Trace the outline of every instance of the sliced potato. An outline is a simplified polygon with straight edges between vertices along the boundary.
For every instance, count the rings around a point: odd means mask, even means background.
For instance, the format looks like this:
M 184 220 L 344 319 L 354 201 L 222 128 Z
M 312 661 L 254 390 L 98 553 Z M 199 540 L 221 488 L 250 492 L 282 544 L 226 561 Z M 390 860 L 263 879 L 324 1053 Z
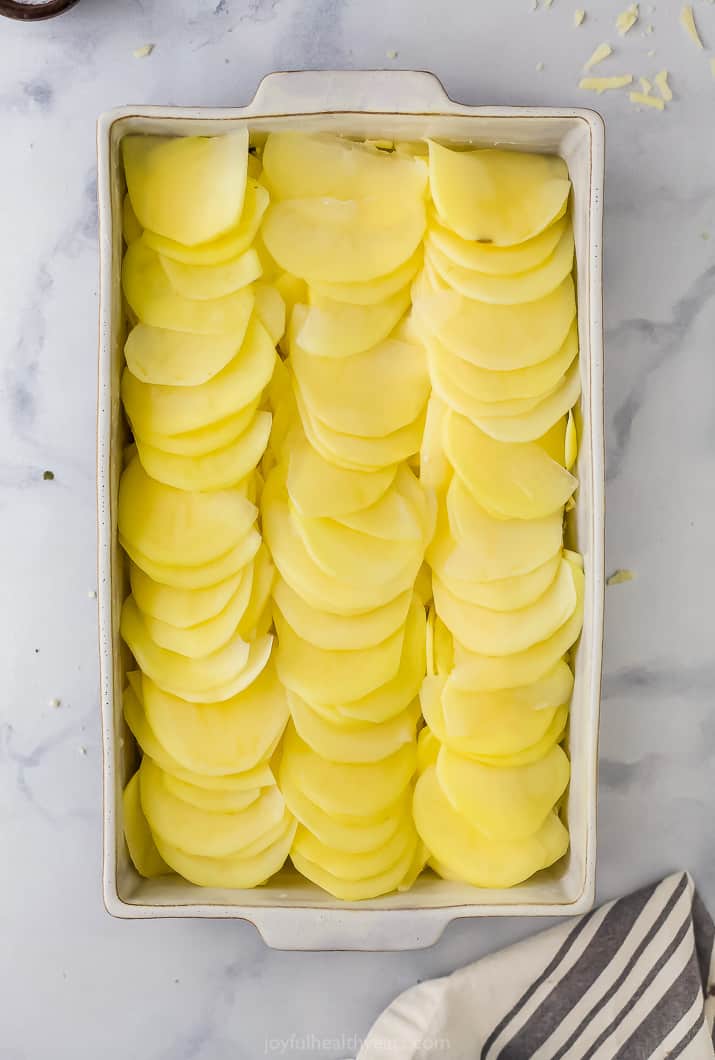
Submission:
M 257 509 L 237 490 L 223 490 L 205 494 L 184 492 L 158 482 L 148 476 L 138 460 L 133 460 L 123 473 L 119 488 L 118 521 L 120 534 L 144 554 L 160 563 L 192 566 L 210 562 L 237 545 L 247 534 L 257 516 Z
M 299 826 L 296 832 L 292 852 L 339 879 L 353 882 L 376 876 L 387 871 L 403 854 L 406 846 L 414 844 L 414 827 L 411 821 L 404 821 L 384 844 L 370 851 L 355 853 L 337 850 L 324 843 L 304 827 Z
M 504 247 L 464 239 L 439 223 L 438 219 L 431 217 L 427 239 L 427 246 L 436 248 L 456 265 L 493 276 L 508 276 L 534 269 L 545 261 L 554 251 L 569 223 L 569 218 L 565 213 L 535 237 L 515 245 Z
M 123 373 L 121 387 L 122 399 L 133 428 L 147 440 L 153 433 L 174 435 L 192 431 L 216 422 L 254 404 L 270 381 L 277 359 L 276 353 L 268 333 L 254 317 L 249 326 L 244 341 L 236 357 L 223 369 L 203 385 L 192 387 L 159 386 L 142 383 L 127 370 Z
M 408 309 L 410 302 L 409 288 L 404 288 L 380 303 L 365 306 L 339 302 L 311 293 L 311 304 L 307 307 L 295 307 L 293 317 L 293 325 L 295 329 L 295 344 L 308 354 L 328 358 L 339 358 L 348 357 L 373 348 L 388 337 Z
M 413 837 L 406 847 L 398 860 L 383 873 L 373 877 L 356 880 L 348 880 L 335 876 L 294 850 L 291 853 L 291 858 L 297 870 L 308 879 L 332 895 L 345 901 L 358 901 L 380 896 L 398 888 L 411 869 L 418 841 Z
M 354 531 L 383 540 L 406 543 L 420 541 L 423 545 L 428 536 L 425 527 L 425 511 L 419 511 L 406 494 L 411 487 L 411 483 L 407 483 L 407 476 L 414 478 L 413 474 L 405 464 L 399 466 L 394 486 L 373 504 L 368 507 L 338 517 L 336 521 Z M 417 489 L 423 489 L 416 479 Z M 398 483 L 403 489 L 402 493 L 397 487 Z
M 289 700 L 292 719 L 301 738 L 317 753 L 331 761 L 351 763 L 374 762 L 393 754 L 403 745 L 414 742 L 419 710 L 417 702 L 393 718 L 380 724 L 343 719 L 335 723 L 309 705 L 304 699 L 295 693 L 289 691 Z
M 333 849 L 354 853 L 368 852 L 384 844 L 410 815 L 410 792 L 400 798 L 387 816 L 383 815 L 377 819 L 369 817 L 356 818 L 329 815 L 312 801 L 295 785 L 286 778 L 282 778 L 282 791 L 288 807 L 297 820 L 324 843 Z
M 179 779 L 166 771 L 163 775 L 163 781 L 168 790 L 178 798 L 198 808 L 214 812 L 231 812 L 246 809 L 258 799 L 262 790 L 258 788 L 234 791 L 228 790 L 213 791 Z
M 132 592 L 139 608 L 144 615 L 183 628 L 199 625 L 219 615 L 238 591 L 243 580 L 252 581 L 253 567 L 249 563 L 237 574 L 204 589 L 178 589 L 156 582 L 132 563 L 130 567 L 130 579 Z
M 427 769 L 417 782 L 414 799 L 414 817 L 417 830 L 432 856 L 432 864 L 443 878 L 469 883 L 477 887 L 500 888 L 515 886 L 556 861 L 565 854 L 569 843 L 568 831 L 555 813 L 549 814 L 539 829 L 525 839 L 507 840 L 500 837 L 491 840 L 470 825 L 464 817 L 455 811 L 444 794 L 437 778 L 436 769 L 432 767 Z
M 126 786 L 123 793 L 123 818 L 125 838 L 131 859 L 138 873 L 146 879 L 167 874 L 172 871 L 161 856 L 156 846 L 141 806 L 139 786 L 139 773 L 136 772 Z
M 125 242 L 128 246 L 142 236 L 143 229 L 134 212 L 129 195 L 130 194 L 126 193 L 123 200 L 122 209 L 122 233 Z
M 245 431 L 223 448 L 201 455 L 182 455 L 165 452 L 146 443 L 138 435 L 136 440 L 139 457 L 148 474 L 158 481 L 185 491 L 210 491 L 227 489 L 240 483 L 254 470 L 262 458 L 269 440 L 272 418 L 270 412 L 257 412 Z
M 440 749 L 440 743 L 430 728 L 426 726 L 420 732 L 418 736 L 418 744 L 417 751 L 418 757 L 417 772 L 419 776 L 432 766 L 436 766 L 437 757 Z
M 274 346 L 278 344 L 284 334 L 286 325 L 286 304 L 278 288 L 270 283 L 258 283 L 254 285 L 255 311 L 256 315 L 266 330 Z
M 282 579 L 278 578 L 274 587 L 273 594 L 275 603 L 286 621 L 302 639 L 319 648 L 326 650 L 362 649 L 375 646 L 393 634 L 405 623 L 413 593 L 408 589 L 386 604 L 373 610 L 354 615 L 342 615 L 323 611 L 312 607 Z
M 540 519 L 560 509 L 576 488 L 577 480 L 535 443 L 503 443 L 490 438 L 464 417 L 450 410 L 445 418 L 444 443 L 446 453 L 455 470 L 477 502 L 488 511 L 502 518 L 515 519 Z
M 220 137 L 191 137 L 171 138 L 143 135 L 125 136 L 122 140 L 122 154 L 129 195 L 136 215 L 143 227 L 183 244 L 193 245 L 212 240 L 237 224 L 242 212 L 247 180 L 248 130 L 243 129 Z
M 251 246 L 269 202 L 269 196 L 267 190 L 258 184 L 255 179 L 249 178 L 246 184 L 244 203 L 238 223 L 223 234 L 212 240 L 190 246 L 162 236 L 148 229 L 145 234 L 145 242 L 164 257 L 192 265 L 217 265 L 237 257 Z
M 251 528 L 241 541 L 234 547 L 214 560 L 202 565 L 187 567 L 156 562 L 143 554 L 120 534 L 119 542 L 135 564 L 154 581 L 172 588 L 188 590 L 209 588 L 234 576 L 240 571 L 253 559 L 261 545 L 261 537 L 257 530 Z
M 532 409 L 517 416 L 480 416 L 473 420 L 484 433 L 499 441 L 519 443 L 534 441 L 543 436 L 553 425 L 562 420 L 577 402 L 581 392 L 580 366 L 577 358 L 572 364 L 562 381 L 556 388 Z
M 272 614 L 270 604 L 271 595 L 276 572 L 267 548 L 263 544 L 256 555 L 254 574 L 250 598 L 245 612 L 238 625 L 238 631 L 246 640 L 253 641 L 266 635 L 272 623 Z
M 470 604 L 500 612 L 514 611 L 531 605 L 544 594 L 553 582 L 558 572 L 562 553 L 558 552 L 542 565 L 527 573 L 501 579 L 480 582 L 452 578 L 438 567 L 434 569 L 441 582 L 450 594 Z
M 125 358 L 130 372 L 141 382 L 152 384 L 189 387 L 205 383 L 223 369 L 239 352 L 249 320 L 251 307 L 247 301 L 244 327 L 226 335 L 208 336 L 158 328 L 139 323 L 131 330 L 124 347 Z
M 511 246 L 532 238 L 542 231 L 560 215 L 568 199 L 571 186 L 565 162 L 559 157 L 487 148 L 467 151 L 449 149 L 430 140 L 429 150 L 430 188 L 437 212 L 443 224 L 463 238 L 487 245 Z
M 298 511 L 307 516 L 339 518 L 352 513 L 368 511 L 386 494 L 395 477 L 396 469 L 394 465 L 374 471 L 351 470 L 340 467 L 326 460 L 309 444 L 302 431 L 296 431 L 291 436 L 287 454 L 286 488 L 291 501 Z
M 419 248 L 410 258 L 387 275 L 366 281 L 354 283 L 346 283 L 311 281 L 311 292 L 334 301 L 366 306 L 382 302 L 407 286 L 414 278 L 422 263 L 422 255 Z
M 194 430 L 173 434 L 164 434 L 156 432 L 142 432 L 140 437 L 135 431 L 135 438 L 140 439 L 143 443 L 163 452 L 184 456 L 203 456 L 225 447 L 242 435 L 250 425 L 258 409 L 257 400 L 230 416 Z
M 234 258 L 215 265 L 201 265 L 189 264 L 159 255 L 159 262 L 166 275 L 173 290 L 188 300 L 207 301 L 222 298 L 245 287 L 258 279 L 263 271 L 259 257 L 254 249 L 250 248 Z

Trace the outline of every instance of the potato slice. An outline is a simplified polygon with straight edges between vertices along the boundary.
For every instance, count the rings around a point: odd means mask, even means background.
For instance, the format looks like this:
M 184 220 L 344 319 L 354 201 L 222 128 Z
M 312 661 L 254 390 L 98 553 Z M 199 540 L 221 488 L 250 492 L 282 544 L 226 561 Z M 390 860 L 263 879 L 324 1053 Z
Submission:
M 323 282 L 311 280 L 311 291 L 320 296 L 339 302 L 367 306 L 382 302 L 406 287 L 414 278 L 422 264 L 422 249 L 418 249 L 410 258 L 387 275 L 363 282 L 351 283 Z
M 529 747 L 538 742 L 548 730 L 559 707 L 568 703 L 573 687 L 573 674 L 565 661 L 559 661 L 554 668 L 537 681 L 525 686 L 488 692 L 473 691 L 461 685 L 462 671 L 458 668 L 450 674 L 425 679 L 419 694 L 425 719 L 441 740 L 462 753 L 497 756 L 509 755 Z
M 455 264 L 463 268 L 494 276 L 509 276 L 534 269 L 543 263 L 553 252 L 567 228 L 569 221 L 564 204 L 564 213 L 549 226 L 533 238 L 518 244 L 505 247 L 465 240 L 439 223 L 436 217 L 430 219 L 426 243 L 429 248 L 434 247 Z
M 501 372 L 528 368 L 549 359 L 562 347 L 576 317 L 575 283 L 570 275 L 557 287 L 543 298 L 513 306 L 497 305 L 470 299 L 444 286 L 434 286 L 435 278 L 426 279 L 424 274 L 413 287 L 413 301 L 416 314 L 427 331 L 435 335 L 448 350 L 477 367 Z
M 563 343 L 557 353 L 538 364 L 526 368 L 503 371 L 479 368 L 450 351 L 433 335 L 425 335 L 428 354 L 428 362 L 432 373 L 438 372 L 440 385 L 449 388 L 450 395 L 462 390 L 466 396 L 480 402 L 506 402 L 539 397 L 554 390 L 578 354 L 578 331 L 575 319 Z
M 320 420 L 335 431 L 369 437 L 382 438 L 413 422 L 425 407 L 430 392 L 430 382 L 424 347 L 388 338 L 371 348 L 347 357 L 325 357 L 308 354 L 297 342 L 292 345 L 291 365 L 300 383 L 301 393 L 307 405 Z
M 282 777 L 281 789 L 288 807 L 297 820 L 325 844 L 334 850 L 352 853 L 364 853 L 380 847 L 392 837 L 404 820 L 409 819 L 411 796 L 409 791 L 396 802 L 389 815 L 376 819 L 369 817 L 358 818 L 352 817 L 331 816 L 306 797 L 299 787 Z
M 511 246 L 532 238 L 545 229 L 564 210 L 571 187 L 566 163 L 559 157 L 493 149 L 464 151 L 449 149 L 430 140 L 429 148 L 430 188 L 438 215 L 443 224 L 463 238 L 487 245 Z
M 418 777 L 431 767 L 435 767 L 440 748 L 440 744 L 431 729 L 425 726 L 418 734 L 417 749 L 418 758 L 417 769 Z
M 234 791 L 212 791 L 176 778 L 169 773 L 163 773 L 163 781 L 169 792 L 181 800 L 201 809 L 213 812 L 229 812 L 240 811 L 247 808 L 257 800 L 261 793 L 261 789 L 257 788 Z
M 142 680 L 143 705 L 147 721 L 156 737 L 176 762 L 187 770 L 208 775 L 216 775 L 245 772 L 266 759 L 282 733 L 289 716 L 289 710 L 285 691 L 277 678 L 274 664 L 270 662 L 250 685 L 224 702 L 195 704 L 163 691 L 145 674 Z
M 203 385 L 192 387 L 159 386 L 142 383 L 127 370 L 123 373 L 121 389 L 123 403 L 133 427 L 140 436 L 148 440 L 153 433 L 176 435 L 205 427 L 255 404 L 270 381 L 277 359 L 274 347 L 264 327 L 254 318 L 249 325 L 244 341 L 238 354 L 227 366 Z
M 188 567 L 158 563 L 146 556 L 120 535 L 119 542 L 135 564 L 154 581 L 172 588 L 188 590 L 210 588 L 237 574 L 253 559 L 261 545 L 261 536 L 253 527 L 236 546 L 209 563 Z
M 159 262 L 166 275 L 173 290 L 184 298 L 199 301 L 206 301 L 223 298 L 256 281 L 262 274 L 262 265 L 255 249 L 251 248 L 235 257 L 217 265 L 196 265 L 176 261 L 169 257 L 159 256 Z
M 144 554 L 160 563 L 192 566 L 210 562 L 234 547 L 246 536 L 257 516 L 257 509 L 237 490 L 225 490 L 204 494 L 184 492 L 158 482 L 148 476 L 138 460 L 133 460 L 122 475 L 119 492 L 118 521 L 120 534 Z
M 509 612 L 524 608 L 532 604 L 544 594 L 554 581 L 559 569 L 562 552 L 558 552 L 542 565 L 530 572 L 502 579 L 481 582 L 456 579 L 446 576 L 439 567 L 435 567 L 435 572 L 446 589 L 451 595 L 471 604 L 499 612 Z
M 127 249 L 122 266 L 122 287 L 129 306 L 140 321 L 150 326 L 206 335 L 223 334 L 242 328 L 248 305 L 252 303 L 252 292 L 245 286 L 221 297 L 202 300 L 189 299 L 174 289 L 161 263 L 160 256 L 139 239 Z M 200 268 L 191 266 L 185 268 Z
M 247 608 L 239 623 L 238 631 L 246 640 L 253 641 L 266 635 L 272 623 L 272 615 L 270 600 L 276 572 L 267 548 L 263 544 L 256 555 L 254 575 L 251 594 Z
M 258 409 L 258 400 L 234 414 L 207 426 L 176 434 L 166 434 L 151 432 L 138 435 L 135 431 L 135 438 L 140 439 L 143 443 L 163 452 L 184 456 L 204 456 L 225 447 L 242 435 L 251 424 Z
M 158 136 L 130 135 L 122 138 L 122 154 L 128 190 L 135 213 L 144 227 L 175 241 L 190 245 L 200 244 L 215 238 L 237 224 L 242 212 L 247 180 L 248 130 L 242 129 L 224 136 L 167 138 Z
M 356 615 L 340 615 L 313 608 L 280 577 L 273 588 L 274 601 L 285 620 L 302 639 L 319 648 L 326 650 L 362 649 L 372 647 L 385 640 L 403 626 L 406 620 L 412 596 L 409 589 L 379 608 Z
M 123 793 L 123 813 L 125 838 L 131 859 L 138 873 L 145 878 L 151 878 L 167 874 L 172 871 L 161 856 L 156 846 L 141 806 L 139 787 L 139 773 L 136 772 L 126 786 Z
M 273 203 L 268 210 L 262 226 L 262 236 L 268 251 L 282 269 L 311 282 L 352 283 L 370 281 L 392 272 L 411 258 L 420 244 L 426 225 L 425 207 L 421 200 L 372 198 L 343 200 L 324 198 L 297 198 Z
M 295 851 L 291 851 L 291 858 L 296 868 L 301 874 L 321 888 L 341 900 L 354 902 L 377 897 L 399 888 L 402 882 L 411 870 L 418 844 L 414 839 L 405 849 L 399 860 L 382 874 L 370 878 L 349 881 L 333 875 Z
M 577 596 L 577 604 L 572 614 L 560 628 L 547 639 L 523 651 L 506 656 L 488 656 L 471 652 L 456 641 L 454 647 L 455 663 L 463 674 L 463 679 L 474 691 L 484 691 L 515 687 L 532 683 L 552 669 L 577 640 L 581 630 L 583 620 L 584 582 L 583 572 L 575 567 L 573 573 Z
M 244 203 L 238 223 L 223 234 L 209 241 L 189 246 L 147 230 L 145 236 L 145 243 L 164 257 L 191 265 L 218 265 L 237 257 L 249 248 L 253 242 L 269 202 L 269 194 L 256 180 L 249 177 L 246 184 Z
M 300 736 L 315 752 L 331 761 L 348 763 L 375 762 L 395 753 L 401 746 L 414 742 L 416 725 L 419 715 L 419 707 L 417 703 L 387 721 L 379 724 L 342 719 L 341 723 L 335 724 L 310 706 L 303 698 L 293 692 L 288 692 L 292 719 Z
M 403 854 L 406 847 L 414 845 L 414 827 L 411 821 L 403 823 L 384 844 L 370 851 L 354 853 L 334 849 L 320 840 L 304 827 L 299 826 L 296 832 L 292 852 L 341 880 L 353 882 L 376 876 L 387 871 Z
M 394 804 L 407 787 L 416 767 L 416 749 L 413 743 L 405 745 L 392 755 L 374 763 L 335 763 L 322 758 L 300 739 L 291 722 L 286 731 L 280 768 L 280 778 L 287 777 L 312 801 L 330 815 L 381 816 L 385 818 L 391 815 Z
M 538 741 L 530 746 L 506 755 L 485 755 L 472 752 L 468 753 L 469 758 L 484 765 L 499 768 L 508 768 L 528 765 L 542 758 L 550 749 L 563 740 L 568 720 L 569 706 L 565 704 L 556 709 L 549 727 Z M 451 748 L 461 754 L 467 753 L 464 745 Z
M 339 467 L 326 460 L 309 444 L 302 431 L 295 431 L 291 436 L 287 454 L 286 488 L 291 501 L 298 511 L 307 516 L 336 518 L 367 510 L 385 496 L 395 478 L 396 466 L 389 466 L 376 471 L 355 471 Z
M 356 532 L 382 540 L 406 543 L 418 541 L 423 545 L 427 536 L 423 515 L 398 489 L 393 487 L 371 506 L 339 517 L 335 520 L 342 525 Z M 401 481 L 406 476 L 414 477 L 411 471 L 403 463 L 397 473 Z
M 444 430 L 444 444 L 447 457 L 471 494 L 480 505 L 499 517 L 510 519 L 540 519 L 561 509 L 577 486 L 577 480 L 535 443 L 503 443 L 490 438 L 464 417 L 450 410 L 445 417 Z
M 432 855 L 432 864 L 443 878 L 469 883 L 477 887 L 500 888 L 514 886 L 552 864 L 565 854 L 569 843 L 568 831 L 555 813 L 549 814 L 537 832 L 524 839 L 513 841 L 502 838 L 490 839 L 469 825 L 466 819 L 453 809 L 440 786 L 435 767 L 427 769 L 417 782 L 414 799 L 414 817 L 417 830 Z
M 237 590 L 221 611 L 205 621 L 188 627 L 180 627 L 174 624 L 147 614 L 142 614 L 143 620 L 150 637 L 158 646 L 193 659 L 208 655 L 222 647 L 236 632 L 249 603 L 253 581 L 253 565 L 249 566 L 246 576 L 240 578 Z
M 139 323 L 131 330 L 124 347 L 125 358 L 130 372 L 141 382 L 152 384 L 187 387 L 199 385 L 206 382 L 223 369 L 239 352 L 250 317 L 250 306 L 247 302 L 244 328 L 229 334 L 211 337 L 154 327 Z
M 255 301 L 255 314 L 266 330 L 274 346 L 278 344 L 284 334 L 286 325 L 286 304 L 280 292 L 273 284 L 265 283 L 256 283 L 253 288 Z
M 158 481 L 181 490 L 203 492 L 227 489 L 239 484 L 256 468 L 264 454 L 270 434 L 272 418 L 270 412 L 256 412 L 246 430 L 226 446 L 213 452 L 202 455 L 181 455 L 165 452 L 150 445 L 137 436 L 136 441 L 140 460 L 150 476 Z
M 278 640 L 276 657 L 279 676 L 286 687 L 310 701 L 329 704 L 340 703 L 365 696 L 394 677 L 399 667 L 404 637 L 404 626 L 378 644 L 367 648 L 340 651 L 320 649 L 299 637 L 286 622 L 280 611 L 276 609 L 274 616 Z
M 370 349 L 383 342 L 395 328 L 410 306 L 410 289 L 406 287 L 381 302 L 365 306 L 339 302 L 311 293 L 311 303 L 308 307 L 296 306 L 293 316 L 293 326 L 295 330 L 295 344 L 308 354 L 328 358 L 346 358 Z
M 242 581 L 252 581 L 254 567 L 249 563 L 237 574 L 215 585 L 202 589 L 186 590 L 173 588 L 154 581 L 133 563 L 130 567 L 130 580 L 132 592 L 140 610 L 144 615 L 183 628 L 199 625 L 219 615 L 238 591 Z
M 498 441 L 521 443 L 538 440 L 552 427 L 563 419 L 576 403 L 581 393 L 580 362 L 576 359 L 558 386 L 532 409 L 515 416 L 483 416 L 473 417 L 473 421 L 486 434 Z M 564 462 L 565 456 L 558 462 Z
M 454 753 L 443 746 L 438 755 L 436 769 L 438 781 L 449 801 L 471 826 L 490 838 L 500 840 L 523 839 L 537 831 L 566 789 L 569 778 L 569 760 L 559 745 L 553 747 L 541 759 L 523 766 L 498 768 L 481 764 Z
M 544 297 L 556 288 L 570 274 L 573 267 L 574 249 L 573 231 L 569 225 L 565 230 L 552 255 L 537 267 L 528 271 L 507 276 L 495 276 L 464 268 L 454 263 L 434 246 L 428 249 L 426 259 L 439 276 L 452 288 L 466 297 L 490 304 L 511 305 L 535 301 Z
M 126 193 L 123 200 L 122 209 L 122 234 L 125 242 L 128 246 L 142 236 L 143 229 L 134 212 L 129 195 Z
M 444 422 L 447 407 L 441 398 L 433 390 L 428 402 L 421 445 L 419 451 L 420 479 L 423 485 L 437 494 L 441 494 L 446 490 L 453 472 L 444 452 L 443 436 Z
M 274 197 L 278 199 L 308 196 L 333 197 L 341 199 L 387 195 L 393 198 L 423 199 L 427 184 L 427 167 L 422 161 L 386 153 L 364 143 L 359 143 L 330 134 L 306 134 L 287 131 L 269 134 L 263 153 L 263 176 Z
M 440 358 L 431 350 L 428 356 L 431 379 L 435 394 L 449 407 L 477 423 L 483 418 L 493 419 L 502 416 L 511 418 L 525 416 L 538 406 L 545 395 L 537 395 L 533 397 L 512 399 L 496 402 L 483 402 L 464 389 L 444 368 L 444 358 Z M 547 396 L 552 392 L 548 391 Z

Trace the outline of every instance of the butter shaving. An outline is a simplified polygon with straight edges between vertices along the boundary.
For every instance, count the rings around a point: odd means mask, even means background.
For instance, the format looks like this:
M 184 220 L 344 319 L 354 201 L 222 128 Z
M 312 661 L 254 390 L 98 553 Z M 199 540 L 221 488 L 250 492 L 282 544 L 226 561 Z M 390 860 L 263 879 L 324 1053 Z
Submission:
M 589 70 L 604 60 L 612 54 L 612 49 L 608 43 L 599 44 L 588 60 L 584 65 L 584 70 Z
M 670 102 L 673 98 L 673 94 L 668 82 L 669 73 L 667 69 L 663 69 L 654 76 L 654 81 L 659 91 L 661 96 L 665 101 Z
M 621 584 L 635 580 L 635 572 L 627 569 L 618 569 L 606 579 L 606 585 L 609 586 Z
M 143 58 L 149 56 L 153 52 L 155 45 L 152 43 L 148 43 L 133 50 L 133 56 L 138 59 Z
M 600 94 L 606 91 L 621 88 L 632 83 L 633 79 L 631 74 L 608 77 L 590 77 L 582 78 L 579 84 L 580 88 L 586 90 L 593 91 Z
M 686 5 L 681 9 L 680 18 L 681 24 L 698 48 L 703 49 L 704 46 L 699 34 L 695 21 L 692 6 Z
M 577 27 L 581 26 L 584 21 L 586 13 L 583 9 L 576 9 L 573 16 L 574 26 Z
M 639 77 L 639 81 L 641 88 L 642 93 L 646 95 L 650 95 L 652 91 L 652 85 L 651 81 L 647 77 Z
M 629 32 L 629 31 L 638 20 L 639 14 L 639 5 L 634 3 L 618 15 L 616 21 L 616 26 L 619 33 L 622 36 Z
M 643 93 L 634 91 L 629 94 L 630 101 L 635 104 L 641 104 L 662 111 L 665 107 L 665 103 L 661 98 Z

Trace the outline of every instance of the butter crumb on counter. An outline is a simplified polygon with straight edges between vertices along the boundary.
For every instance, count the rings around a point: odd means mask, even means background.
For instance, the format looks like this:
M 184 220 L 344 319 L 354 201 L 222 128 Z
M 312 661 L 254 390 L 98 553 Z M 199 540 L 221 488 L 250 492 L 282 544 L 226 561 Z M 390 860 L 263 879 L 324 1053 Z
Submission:
M 591 69 L 604 60 L 612 54 L 612 49 L 610 45 L 604 42 L 598 45 L 590 57 L 584 65 L 583 69 L 587 70 Z
M 49 702 L 49 706 L 54 709 L 60 708 L 61 704 L 61 700 L 58 698 L 52 698 Z
M 607 77 L 583 77 L 579 83 L 579 88 L 589 91 L 593 91 L 600 94 L 606 91 L 617 89 L 627 86 L 633 82 L 633 76 L 630 74 Z
M 635 104 L 640 104 L 662 111 L 665 109 L 665 104 L 662 98 L 647 94 L 643 92 L 638 92 L 634 91 L 629 93 L 630 101 Z
M 650 24 L 647 24 L 644 30 L 644 35 L 650 35 L 654 32 L 654 28 L 653 24 L 648 23 Z
M 148 43 L 133 50 L 133 56 L 138 59 L 146 57 L 150 55 L 153 51 L 155 47 L 154 43 Z
M 575 9 L 573 17 L 574 26 L 577 27 L 581 26 L 585 20 L 586 14 L 585 10 L 581 9 Z
M 673 98 L 673 93 L 668 83 L 669 73 L 668 69 L 665 69 L 658 72 L 654 78 L 654 82 L 663 100 L 670 102 Z
M 622 584 L 631 581 L 635 579 L 635 572 L 628 569 L 617 569 L 607 578 L 606 583 L 607 586 Z
M 543 61 L 539 61 L 538 63 L 537 61 L 536 68 L 535 66 L 537 72 L 543 72 L 544 68 L 544 64 Z
M 386 57 L 391 60 L 397 59 L 398 53 L 395 49 L 389 49 L 386 53 Z
M 699 34 L 691 5 L 686 5 L 681 9 L 680 18 L 680 22 L 692 40 L 699 49 L 703 49 L 704 46 Z
M 623 36 L 628 33 L 638 20 L 639 16 L 639 5 L 635 2 L 618 15 L 616 21 L 616 27 L 620 35 Z
M 652 82 L 647 78 L 642 76 L 638 78 L 641 88 L 642 93 L 646 95 L 650 95 L 652 91 Z

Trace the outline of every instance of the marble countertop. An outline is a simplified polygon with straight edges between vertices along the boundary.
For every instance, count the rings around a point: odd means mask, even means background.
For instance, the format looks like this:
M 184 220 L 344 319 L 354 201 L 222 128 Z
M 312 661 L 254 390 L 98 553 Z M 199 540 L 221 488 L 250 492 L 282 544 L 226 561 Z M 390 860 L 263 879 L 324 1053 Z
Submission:
M 434 70 L 453 97 L 469 103 L 596 105 L 607 121 L 606 272 L 608 495 L 608 568 L 632 568 L 636 580 L 609 588 L 601 755 L 599 897 L 607 898 L 679 867 L 690 868 L 705 900 L 715 910 L 715 849 L 712 838 L 715 755 L 715 655 L 713 644 L 715 497 L 715 142 L 711 132 L 715 88 L 707 52 L 698 52 L 678 24 L 678 4 L 641 5 L 641 21 L 621 40 L 613 23 L 625 0 L 593 0 L 582 26 L 574 28 L 572 0 L 531 12 L 529 0 L 129 0 L 82 0 L 68 15 L 29 26 L 0 19 L 1 242 L 0 263 L 0 638 L 4 682 L 0 703 L 0 1059 L 5 1060 L 254 1060 L 263 1054 L 344 1058 L 390 998 L 419 979 L 441 974 L 546 925 L 530 920 L 455 922 L 432 950 L 398 954 L 293 954 L 269 951 L 251 926 L 240 922 L 120 922 L 106 916 L 100 894 L 100 767 L 95 584 L 94 455 L 97 273 L 94 122 L 99 111 L 127 102 L 223 105 L 246 102 L 266 71 L 306 67 L 398 67 Z M 665 112 L 638 110 L 621 91 L 594 98 L 577 88 L 581 64 L 604 39 L 618 50 L 600 71 L 649 75 L 670 68 L 675 99 Z M 715 6 L 694 0 L 705 44 L 715 49 Z M 144 59 L 133 55 L 145 43 L 155 47 Z

